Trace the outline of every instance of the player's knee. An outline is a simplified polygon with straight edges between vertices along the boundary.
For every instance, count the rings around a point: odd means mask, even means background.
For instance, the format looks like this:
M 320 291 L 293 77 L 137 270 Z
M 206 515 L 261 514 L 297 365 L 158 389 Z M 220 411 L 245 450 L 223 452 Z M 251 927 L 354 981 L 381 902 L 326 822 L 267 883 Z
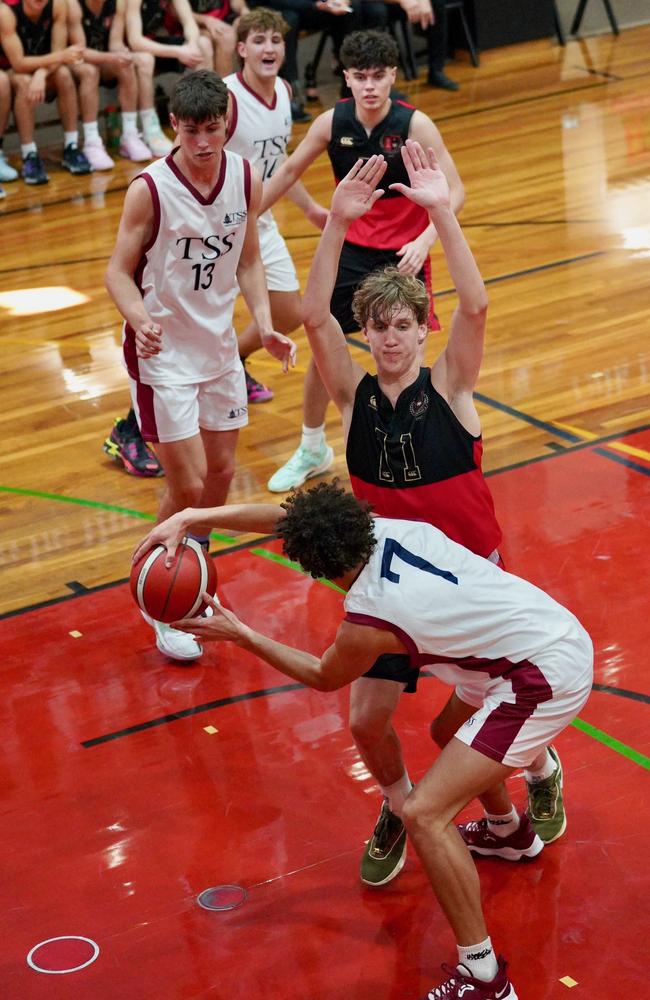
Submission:
M 99 69 L 97 66 L 84 62 L 79 66 L 77 71 L 79 80 L 80 82 L 89 86 L 95 85 L 99 86 Z
M 59 93 L 70 93 L 74 88 L 74 82 L 71 71 L 67 65 L 58 66 L 53 74 L 52 79 L 56 88 Z
M 349 729 L 356 745 L 362 748 L 374 747 L 383 740 L 390 730 L 391 726 L 391 716 L 382 711 L 378 711 L 371 706 L 366 705 L 359 707 L 350 706 Z
M 138 52 L 134 54 L 134 63 L 139 73 L 145 76 L 153 76 L 155 61 L 154 56 L 148 52 Z
M 6 101 L 10 98 L 10 94 L 11 90 L 9 79 L 6 73 L 0 71 L 0 99 Z

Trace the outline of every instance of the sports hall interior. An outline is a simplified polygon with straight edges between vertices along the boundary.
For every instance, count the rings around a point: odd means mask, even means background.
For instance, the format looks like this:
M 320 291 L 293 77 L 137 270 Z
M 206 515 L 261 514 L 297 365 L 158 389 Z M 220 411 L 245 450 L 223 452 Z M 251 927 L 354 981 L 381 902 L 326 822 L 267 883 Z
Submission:
M 347 727 L 347 691 L 323 694 L 300 686 L 229 643 L 213 644 L 195 666 L 175 666 L 157 652 L 127 588 L 132 550 L 153 523 L 164 480 L 130 477 L 102 452 L 102 441 L 129 404 L 120 346 L 120 320 L 103 284 L 126 189 L 139 166 L 120 159 L 113 171 L 75 177 L 56 169 L 57 137 L 42 148 L 52 176 L 46 188 L 11 184 L 0 207 L 0 340 L 3 362 L 0 450 L 0 595 L 4 940 L 0 960 L 1 995 L 8 1000 L 227 1000 L 415 1000 L 439 981 L 440 964 L 456 958 L 452 936 L 413 850 L 400 877 L 380 892 L 358 882 L 358 859 L 376 818 L 380 791 L 360 760 Z M 429 88 L 424 64 L 416 81 L 398 76 L 398 87 L 439 126 L 467 190 L 461 220 L 489 292 L 488 338 L 476 398 L 484 435 L 484 467 L 504 532 L 505 563 L 570 608 L 593 636 L 595 687 L 580 717 L 557 739 L 565 774 L 568 831 L 530 864 L 478 861 L 485 912 L 497 950 L 506 954 L 520 1000 L 598 1000 L 650 996 L 646 942 L 649 932 L 647 856 L 650 685 L 647 672 L 650 502 L 650 15 L 644 0 L 611 0 L 620 32 L 614 33 L 601 0 L 589 0 L 578 35 L 569 31 L 577 0 L 557 3 L 566 43 L 551 37 L 481 49 L 478 67 L 460 43 L 446 69 L 461 86 L 456 93 Z M 259 631 L 319 654 L 331 640 L 341 613 L 341 594 L 299 572 L 272 538 L 221 533 L 212 542 L 222 600 Z M 300 329 L 297 367 L 284 376 L 261 352 L 251 358 L 251 371 L 274 391 L 274 400 L 251 408 L 249 425 L 241 432 L 231 502 L 270 500 L 265 482 L 298 444 L 308 345 Z M 427 727 L 448 696 L 442 684 L 425 675 L 415 695 L 402 698 L 396 718 L 410 773 L 416 781 L 435 758 Z M 274 210 L 304 284 L 319 235 L 285 199 Z M 456 300 L 441 250 L 434 248 L 431 271 L 442 332 L 429 337 L 428 361 L 441 350 Z M 333 190 L 330 166 L 322 156 L 303 178 L 310 192 L 326 206 Z M 329 474 L 347 480 L 339 416 L 330 405 L 326 430 L 337 459 Z M 197 901 L 204 889 L 233 885 L 230 908 L 206 911 Z M 323 108 L 337 95 L 326 52 L 319 70 Z M 65 942 L 36 963 L 27 960 L 38 944 L 60 938 Z M 371 369 L 362 334 L 348 340 L 355 360 Z M 524 804 L 524 782 L 518 775 L 510 783 L 515 802 Z M 246 325 L 246 308 L 238 302 L 234 325 Z M 296 125 L 292 149 L 309 126 Z

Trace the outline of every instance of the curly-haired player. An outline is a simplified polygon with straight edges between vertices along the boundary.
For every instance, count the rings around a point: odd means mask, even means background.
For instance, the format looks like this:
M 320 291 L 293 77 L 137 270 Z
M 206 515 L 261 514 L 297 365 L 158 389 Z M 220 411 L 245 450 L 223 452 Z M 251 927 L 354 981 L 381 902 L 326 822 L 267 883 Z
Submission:
M 503 958 L 494 953 L 481 907 L 479 878 L 468 848 L 481 852 L 482 822 L 465 824 L 459 833 L 453 818 L 478 794 L 489 792 L 517 814 L 504 783 L 519 768 L 528 766 L 580 711 L 591 691 L 593 654 L 589 636 L 572 614 L 539 589 L 454 542 L 429 523 L 372 517 L 367 506 L 333 484 L 320 486 L 291 498 L 283 507 L 271 504 L 243 505 L 180 512 L 153 530 L 134 553 L 136 559 L 155 543 L 167 546 L 170 559 L 181 538 L 197 524 L 210 523 L 214 528 L 279 533 L 287 553 L 313 575 L 328 573 L 346 593 L 343 616 L 334 641 L 320 657 L 262 635 L 211 600 L 214 617 L 184 620 L 174 625 L 205 640 L 228 640 L 263 659 L 285 675 L 318 690 L 331 691 L 353 683 L 383 654 L 407 655 L 414 669 L 424 665 L 445 684 L 472 687 L 475 707 L 403 803 L 402 820 L 455 936 L 458 950 L 458 967 L 443 966 L 448 978 L 428 996 L 459 1000 L 470 995 L 477 1000 L 518 1000 Z M 524 814 L 519 817 L 522 830 L 531 832 L 526 848 L 503 847 L 504 857 L 535 857 L 545 848 Z

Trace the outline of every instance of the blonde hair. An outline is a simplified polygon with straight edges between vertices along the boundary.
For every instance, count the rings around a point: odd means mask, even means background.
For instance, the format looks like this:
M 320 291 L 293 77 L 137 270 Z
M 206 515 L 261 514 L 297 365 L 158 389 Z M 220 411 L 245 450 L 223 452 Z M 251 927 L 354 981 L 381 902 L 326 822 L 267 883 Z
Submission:
M 355 291 L 352 302 L 352 309 L 355 320 L 361 330 L 366 327 L 369 319 L 376 321 L 387 321 L 402 308 L 407 308 L 413 315 L 419 325 L 427 325 L 430 306 L 429 296 L 423 281 L 413 276 L 405 276 L 393 265 L 373 272 L 366 277 Z

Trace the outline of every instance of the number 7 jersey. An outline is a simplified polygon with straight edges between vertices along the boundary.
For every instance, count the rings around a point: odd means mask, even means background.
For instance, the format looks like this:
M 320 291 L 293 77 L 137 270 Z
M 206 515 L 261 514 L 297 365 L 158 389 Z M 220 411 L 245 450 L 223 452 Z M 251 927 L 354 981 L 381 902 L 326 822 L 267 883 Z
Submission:
M 344 603 L 347 622 L 391 631 L 404 643 L 414 667 L 429 664 L 437 677 L 449 684 L 486 683 L 500 677 L 510 678 L 517 669 L 526 667 L 530 679 L 532 663 L 541 671 L 537 692 L 546 701 L 545 684 L 553 693 L 571 686 L 575 670 L 580 676 L 591 667 L 591 641 L 574 615 L 540 589 L 452 541 L 434 526 L 419 522 L 376 517 L 374 527 L 377 544 L 368 562 L 350 589 Z
M 134 275 L 148 314 L 162 329 L 162 348 L 158 355 L 145 359 L 136 357 L 134 330 L 125 323 L 123 345 L 126 367 L 131 377 L 145 384 L 176 385 L 191 384 L 213 379 L 230 370 L 238 358 L 238 344 L 232 322 L 234 304 L 238 292 L 237 271 L 246 231 L 251 189 L 250 164 L 235 153 L 223 151 L 217 183 L 207 197 L 203 196 L 182 173 L 175 161 L 176 148 L 166 157 L 155 162 L 137 177 L 147 183 L 153 206 L 153 230 Z

